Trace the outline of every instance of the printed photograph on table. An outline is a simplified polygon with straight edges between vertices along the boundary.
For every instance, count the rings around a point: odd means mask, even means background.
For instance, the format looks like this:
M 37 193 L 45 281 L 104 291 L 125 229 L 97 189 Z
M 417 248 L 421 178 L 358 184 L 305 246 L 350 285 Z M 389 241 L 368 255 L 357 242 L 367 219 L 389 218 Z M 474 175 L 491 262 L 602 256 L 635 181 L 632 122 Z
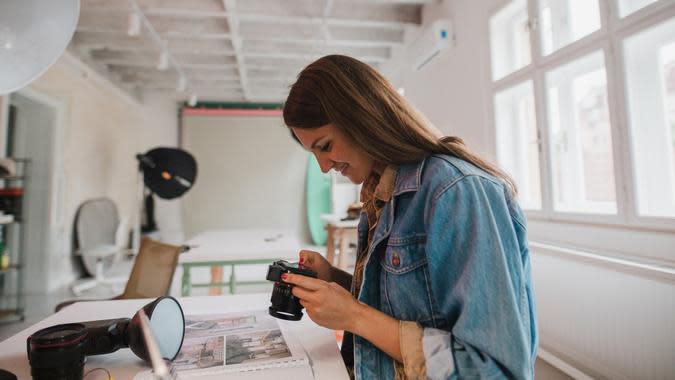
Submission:
M 253 363 L 265 360 L 286 358 L 291 356 L 291 353 L 280 330 L 276 329 L 274 330 L 260 331 L 238 334 L 234 334 L 226 336 L 226 356 L 225 365 L 231 365 L 249 363 Z
M 244 315 L 214 315 L 186 316 L 186 337 L 199 337 L 220 335 L 224 335 L 228 332 L 245 329 L 251 329 L 256 326 L 257 320 L 256 316 L 251 314 Z M 264 316 L 259 320 L 263 324 L 259 327 L 268 329 L 274 327 L 268 322 L 273 322 Z
M 174 369 L 179 371 L 214 367 L 218 367 L 224 365 L 224 337 L 220 336 L 216 337 L 209 337 L 193 339 L 186 339 L 177 358 L 173 361 Z
M 284 333 L 277 320 L 271 317 L 266 309 L 247 312 L 185 316 L 185 340 L 178 356 L 173 362 L 174 370 L 181 373 L 181 377 L 236 372 L 240 372 L 279 367 L 296 367 L 307 366 L 306 354 L 298 343 Z

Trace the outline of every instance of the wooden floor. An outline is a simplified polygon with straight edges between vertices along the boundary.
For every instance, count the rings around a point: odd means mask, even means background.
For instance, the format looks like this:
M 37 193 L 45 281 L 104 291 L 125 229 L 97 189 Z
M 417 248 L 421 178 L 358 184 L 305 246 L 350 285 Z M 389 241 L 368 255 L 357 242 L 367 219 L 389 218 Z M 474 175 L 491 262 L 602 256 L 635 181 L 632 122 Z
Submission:
M 540 380 L 573 380 L 574 378 L 569 376 L 555 367 L 551 365 L 542 359 L 538 358 L 535 364 L 535 379 Z

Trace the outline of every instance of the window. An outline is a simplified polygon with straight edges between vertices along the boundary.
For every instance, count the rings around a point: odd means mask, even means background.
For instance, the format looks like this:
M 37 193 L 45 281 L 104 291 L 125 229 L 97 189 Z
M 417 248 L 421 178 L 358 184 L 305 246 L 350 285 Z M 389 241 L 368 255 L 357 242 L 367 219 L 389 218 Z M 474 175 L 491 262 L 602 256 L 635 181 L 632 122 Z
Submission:
M 491 83 L 495 127 L 496 155 L 501 167 L 512 176 L 519 188 L 519 201 L 530 217 L 566 222 L 595 223 L 671 231 L 675 229 L 675 0 L 502 0 L 507 4 L 489 17 L 493 75 Z M 513 37 L 519 33 L 522 42 L 530 37 L 533 45 L 513 43 Z M 634 12 L 640 12 L 635 17 L 619 18 Z M 508 32 L 511 39 L 507 45 L 504 35 Z M 532 19 L 536 28 L 526 28 Z M 526 47 L 530 49 L 529 54 L 519 49 Z
M 543 54 L 547 55 L 599 29 L 601 25 L 598 0 L 539 0 L 541 43 Z
M 490 32 L 492 56 L 496 58 L 492 60 L 492 69 L 493 79 L 498 79 L 528 65 L 531 61 L 530 45 L 527 8 L 527 4 L 525 0 L 517 0 L 510 3 L 491 18 L 490 23 Z
M 638 215 L 665 217 L 675 217 L 675 19 L 667 22 L 650 28 L 624 41 L 624 58 L 629 110 L 629 123 L 631 135 Z
M 552 171 L 554 207 L 557 211 L 595 213 L 616 213 L 616 202 L 611 132 L 607 96 L 607 82 L 602 51 L 574 61 L 546 74 L 548 105 L 550 149 L 552 161 Z
M 539 154 L 539 142 L 535 114 L 534 94 L 532 81 L 528 81 L 498 93 L 495 98 L 495 121 L 497 133 L 497 149 L 498 159 L 503 169 L 512 176 L 518 187 L 520 205 L 525 209 L 541 209 L 541 192 Z
M 624 17 L 648 5 L 656 2 L 658 0 L 619 0 L 620 17 Z

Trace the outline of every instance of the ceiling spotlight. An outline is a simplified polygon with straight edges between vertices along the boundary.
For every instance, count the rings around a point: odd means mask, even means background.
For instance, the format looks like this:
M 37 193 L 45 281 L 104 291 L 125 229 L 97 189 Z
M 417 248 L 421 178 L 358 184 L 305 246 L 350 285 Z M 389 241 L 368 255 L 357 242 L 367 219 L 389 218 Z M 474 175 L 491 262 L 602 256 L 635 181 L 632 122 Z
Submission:
M 127 35 L 130 36 L 136 36 L 140 35 L 141 29 L 141 20 L 139 14 L 136 12 L 131 12 L 128 17 L 128 24 Z
M 191 107 L 195 107 L 198 101 L 198 98 L 196 93 L 192 93 L 188 101 L 188 105 Z
M 181 92 L 185 91 L 187 86 L 187 81 L 185 77 L 181 75 L 182 76 L 179 76 L 177 85 L 176 90 L 176 91 Z
M 9 28 L 4 26 L 0 26 L 0 48 L 7 50 L 12 50 L 15 44 L 16 40 L 16 36 L 15 31 Z
M 167 51 L 163 50 L 160 54 L 157 66 L 157 69 L 162 71 L 168 69 L 169 65 L 169 56 Z

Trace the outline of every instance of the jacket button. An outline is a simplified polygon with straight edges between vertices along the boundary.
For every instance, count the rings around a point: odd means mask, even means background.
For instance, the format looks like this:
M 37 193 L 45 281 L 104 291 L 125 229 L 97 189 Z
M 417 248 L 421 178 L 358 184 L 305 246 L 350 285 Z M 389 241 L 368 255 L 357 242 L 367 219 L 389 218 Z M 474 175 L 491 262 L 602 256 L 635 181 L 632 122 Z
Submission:
M 393 266 L 398 267 L 400 264 L 400 258 L 398 254 L 399 253 L 394 252 L 392 258 L 392 264 Z

